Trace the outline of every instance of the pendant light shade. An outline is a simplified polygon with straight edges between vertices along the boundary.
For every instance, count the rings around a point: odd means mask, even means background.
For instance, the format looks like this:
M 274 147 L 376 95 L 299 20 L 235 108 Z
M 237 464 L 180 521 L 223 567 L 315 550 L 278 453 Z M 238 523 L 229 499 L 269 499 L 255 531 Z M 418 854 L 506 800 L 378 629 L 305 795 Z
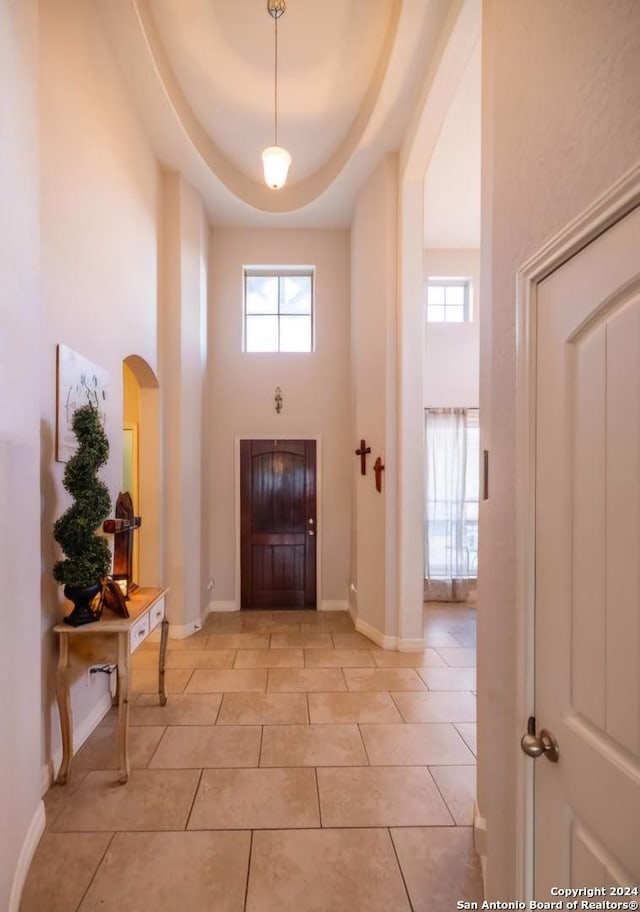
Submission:
M 278 20 L 284 13 L 286 9 L 285 0 L 267 0 L 267 11 L 274 21 L 274 144 L 262 150 L 262 157 L 265 181 L 268 187 L 275 190 L 280 189 L 286 182 L 291 162 L 291 156 L 288 151 L 278 145 Z
M 264 172 L 264 178 L 267 186 L 273 189 L 279 189 L 285 184 L 291 162 L 291 157 L 288 151 L 281 147 L 277 146 L 269 146 L 262 151 L 262 157 Z

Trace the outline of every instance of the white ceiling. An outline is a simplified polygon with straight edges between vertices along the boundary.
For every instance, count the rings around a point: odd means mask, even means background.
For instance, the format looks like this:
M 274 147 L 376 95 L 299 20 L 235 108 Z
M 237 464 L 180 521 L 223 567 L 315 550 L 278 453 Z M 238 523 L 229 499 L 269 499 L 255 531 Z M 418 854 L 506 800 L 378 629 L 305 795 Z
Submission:
M 187 5 L 170 0 L 154 0 L 150 9 L 177 81 L 193 112 L 224 155 L 254 181 L 262 181 L 259 151 L 274 142 L 274 20 L 267 14 L 265 0 L 240 0 L 217 4 L 209 0 L 191 0 Z M 319 169 L 346 138 L 370 85 L 375 82 L 376 66 L 388 49 L 387 37 L 395 27 L 394 5 L 385 0 L 323 0 L 321 17 L 316 5 L 304 0 L 289 0 L 285 14 L 278 22 L 279 142 L 289 150 L 294 160 L 289 180 L 297 184 Z
M 165 167 L 179 170 L 200 191 L 212 225 L 299 227 L 349 226 L 358 189 L 385 152 L 398 150 L 435 53 L 454 0 L 287 0 L 287 10 L 278 23 L 279 141 L 294 157 L 287 185 L 280 191 L 269 190 L 263 183 L 259 152 L 273 141 L 273 23 L 264 0 L 95 0 L 130 92 L 159 159 Z
M 425 177 L 424 222 L 424 247 L 431 248 L 467 249 L 480 247 L 481 122 L 481 47 L 478 41 L 460 82 L 450 107 L 446 115 Z

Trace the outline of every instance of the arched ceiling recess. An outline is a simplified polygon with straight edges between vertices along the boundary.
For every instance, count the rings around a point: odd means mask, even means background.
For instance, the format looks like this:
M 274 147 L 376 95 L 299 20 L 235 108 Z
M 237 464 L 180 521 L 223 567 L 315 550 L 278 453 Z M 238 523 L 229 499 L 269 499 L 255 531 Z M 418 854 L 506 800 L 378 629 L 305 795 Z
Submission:
M 293 161 L 288 183 L 278 192 L 267 189 L 262 180 L 260 151 L 273 142 L 273 22 L 261 0 L 96 0 L 130 89 L 162 164 L 181 171 L 201 192 L 213 223 L 274 224 L 263 217 L 278 216 L 277 224 L 345 224 L 360 182 L 385 152 L 397 150 L 417 96 L 451 0 L 287 0 L 287 11 L 278 24 L 279 142 L 290 151 Z M 298 212 L 296 220 L 285 217 Z

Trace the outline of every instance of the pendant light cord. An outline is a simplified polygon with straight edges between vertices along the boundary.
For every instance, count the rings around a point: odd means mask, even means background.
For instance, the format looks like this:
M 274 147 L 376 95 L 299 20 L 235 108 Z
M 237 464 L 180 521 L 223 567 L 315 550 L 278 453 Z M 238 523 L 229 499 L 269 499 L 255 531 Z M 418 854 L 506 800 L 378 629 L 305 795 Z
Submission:
M 278 114 L 278 70 L 277 66 L 278 58 L 278 17 L 274 17 L 274 22 L 274 127 L 275 141 L 274 145 L 278 146 L 278 128 L 277 124 Z

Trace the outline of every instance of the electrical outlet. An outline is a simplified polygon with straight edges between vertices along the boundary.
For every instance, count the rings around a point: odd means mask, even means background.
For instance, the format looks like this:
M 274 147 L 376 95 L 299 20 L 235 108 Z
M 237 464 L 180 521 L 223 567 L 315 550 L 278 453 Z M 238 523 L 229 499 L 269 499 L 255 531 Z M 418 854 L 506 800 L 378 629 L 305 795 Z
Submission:
M 87 670 L 87 688 L 91 685 L 92 681 L 97 679 L 101 673 L 108 676 L 110 681 L 112 674 L 116 668 L 116 666 L 109 663 L 102 663 L 89 666 Z

